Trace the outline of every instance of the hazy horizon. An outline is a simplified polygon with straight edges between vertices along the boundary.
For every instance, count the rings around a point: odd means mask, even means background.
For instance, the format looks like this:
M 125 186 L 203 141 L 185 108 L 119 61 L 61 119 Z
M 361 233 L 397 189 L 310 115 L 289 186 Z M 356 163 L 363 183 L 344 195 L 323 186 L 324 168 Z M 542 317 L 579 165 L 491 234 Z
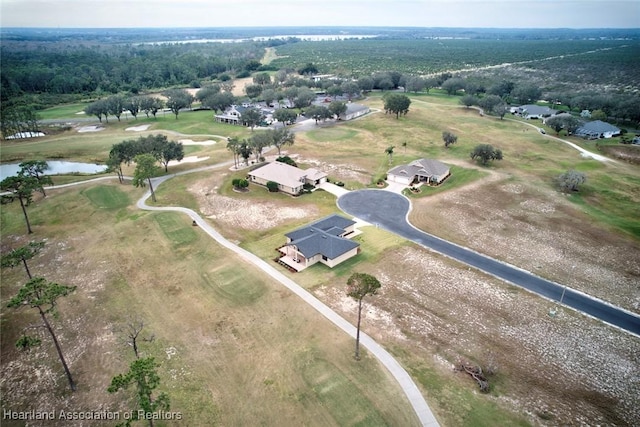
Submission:
M 257 0 L 107 0 L 0 0 L 0 24 L 2 28 L 183 28 L 301 27 L 407 27 L 430 28 L 555 29 L 640 29 L 640 0 L 458 0 L 323 0 L 322 4 L 314 0 L 274 0 L 269 2 Z

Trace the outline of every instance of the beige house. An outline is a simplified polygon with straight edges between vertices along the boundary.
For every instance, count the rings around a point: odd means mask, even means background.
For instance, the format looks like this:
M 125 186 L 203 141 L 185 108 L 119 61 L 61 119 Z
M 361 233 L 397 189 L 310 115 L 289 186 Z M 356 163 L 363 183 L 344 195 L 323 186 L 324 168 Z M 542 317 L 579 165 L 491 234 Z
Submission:
M 349 239 L 355 232 L 355 222 L 339 215 L 333 214 L 311 224 L 287 234 L 287 243 L 277 250 L 283 255 L 278 261 L 293 271 L 300 271 L 307 267 L 319 262 L 331 268 L 360 253 L 359 244 Z
M 274 161 L 251 171 L 248 174 L 250 182 L 261 185 L 266 186 L 268 181 L 277 182 L 279 191 L 292 195 L 297 195 L 301 193 L 305 184 L 309 184 L 315 186 L 327 180 L 327 174 L 314 168 L 310 168 L 305 170 L 280 162 Z
M 387 181 L 399 183 L 406 185 L 410 185 L 415 182 L 422 182 L 434 185 L 442 183 L 450 174 L 450 168 L 445 164 L 436 160 L 430 159 L 419 159 L 407 164 L 397 166 L 387 172 Z

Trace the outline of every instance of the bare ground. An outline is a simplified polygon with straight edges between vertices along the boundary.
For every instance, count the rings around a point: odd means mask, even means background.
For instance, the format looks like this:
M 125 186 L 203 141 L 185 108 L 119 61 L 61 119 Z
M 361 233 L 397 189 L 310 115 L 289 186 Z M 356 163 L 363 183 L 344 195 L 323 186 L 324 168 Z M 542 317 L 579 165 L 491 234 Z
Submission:
M 500 390 L 486 397 L 525 416 L 535 425 L 633 425 L 640 417 L 640 382 L 636 373 L 640 367 L 640 339 L 562 307 L 553 318 L 548 314 L 555 304 L 415 246 L 402 246 L 389 252 L 368 271 L 377 276 L 383 285 L 381 294 L 368 300 L 363 324 L 365 331 L 387 346 L 404 348 L 454 381 L 468 382 L 470 389 L 476 386 L 461 374 L 455 374 L 452 367 L 461 360 L 470 360 L 498 371 L 490 381 Z M 640 251 L 638 243 L 591 223 L 561 195 L 495 172 L 486 178 L 461 189 L 413 201 L 412 222 L 419 227 L 520 267 L 637 312 L 640 305 Z M 191 187 L 204 212 L 224 224 L 236 227 L 272 227 L 285 222 L 288 218 L 314 214 L 312 206 L 285 208 L 268 203 L 253 207 L 244 201 L 217 195 L 214 188 L 204 188 L 202 182 Z M 337 311 L 355 322 L 356 306 L 344 293 L 343 285 L 326 283 L 314 289 L 315 294 Z M 445 400 L 426 389 L 425 394 L 447 420 L 452 416 Z M 235 212 L 251 208 L 251 223 L 239 223 Z M 342 170 L 353 179 L 351 168 L 334 165 L 334 171 Z

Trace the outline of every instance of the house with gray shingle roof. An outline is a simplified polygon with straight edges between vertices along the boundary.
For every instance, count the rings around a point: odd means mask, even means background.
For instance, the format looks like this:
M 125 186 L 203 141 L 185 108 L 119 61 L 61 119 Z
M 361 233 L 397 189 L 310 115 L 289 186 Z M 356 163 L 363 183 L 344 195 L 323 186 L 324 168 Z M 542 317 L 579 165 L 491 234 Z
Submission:
M 586 139 L 611 138 L 611 137 L 620 135 L 621 131 L 619 128 L 608 123 L 598 120 L 594 121 L 588 122 L 581 126 L 575 131 L 574 135 L 582 137 Z
M 521 116 L 526 119 L 540 119 L 554 115 L 558 113 L 558 111 L 545 106 L 531 105 L 523 105 L 517 108 L 517 114 Z
M 419 159 L 407 164 L 397 166 L 387 172 L 387 178 L 388 181 L 409 185 L 415 182 L 422 182 L 437 185 L 446 179 L 450 174 L 450 168 L 445 164 L 439 161 L 432 159 L 424 159 Z
M 278 249 L 283 256 L 278 261 L 292 270 L 299 271 L 316 263 L 320 262 L 331 268 L 352 257 L 359 253 L 359 244 L 349 239 L 355 232 L 355 222 L 339 215 L 334 214 L 286 234 L 287 242 L 284 246 Z

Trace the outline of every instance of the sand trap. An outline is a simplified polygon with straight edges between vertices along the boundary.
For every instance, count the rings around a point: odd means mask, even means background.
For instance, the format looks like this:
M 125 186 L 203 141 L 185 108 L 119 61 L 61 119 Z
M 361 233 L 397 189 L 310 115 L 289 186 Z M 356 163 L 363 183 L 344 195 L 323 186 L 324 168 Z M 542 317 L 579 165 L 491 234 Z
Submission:
M 142 125 L 131 127 L 126 128 L 125 131 L 133 131 L 138 132 L 147 130 L 151 125 L 149 124 L 145 124 L 147 125 Z
M 168 163 L 169 166 L 184 163 L 192 163 L 204 161 L 210 158 L 209 156 L 204 157 L 194 156 L 187 156 L 189 157 L 185 157 L 180 161 L 173 160 Z
M 85 112 L 84 111 L 80 111 L 75 113 L 77 115 L 85 115 Z
M 206 146 L 209 145 L 213 145 L 217 143 L 217 141 L 210 140 L 202 141 L 195 141 L 188 139 L 183 139 L 178 141 L 178 142 L 183 144 L 184 145 L 202 145 Z
M 79 134 L 80 133 L 91 132 L 96 132 L 101 131 L 105 129 L 104 127 L 97 126 L 93 125 L 95 126 L 85 126 L 78 129 Z

